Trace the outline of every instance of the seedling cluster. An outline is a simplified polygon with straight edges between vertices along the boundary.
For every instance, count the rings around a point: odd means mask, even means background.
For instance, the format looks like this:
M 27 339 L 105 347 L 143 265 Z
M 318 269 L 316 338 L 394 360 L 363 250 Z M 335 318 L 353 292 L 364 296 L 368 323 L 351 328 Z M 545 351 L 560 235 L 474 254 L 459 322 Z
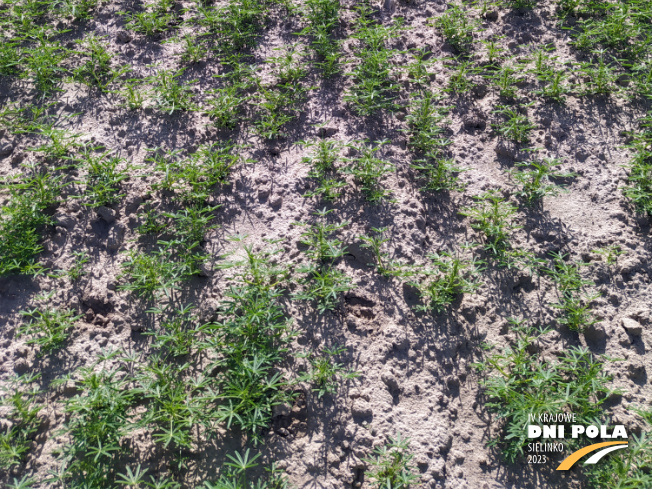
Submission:
M 580 107 L 609 104 L 648 108 L 652 87 L 650 1 L 554 0 L 553 16 L 537 0 L 505 0 L 440 4 L 418 25 L 385 11 L 408 8 L 388 0 L 381 9 L 366 0 L 351 6 L 337 0 L 249 0 L 125 3 L 119 13 L 101 0 L 10 0 L 0 6 L 0 81 L 4 98 L 0 112 L 0 135 L 20 144 L 1 146 L 0 211 L 0 279 L 25 275 L 52 294 L 31 297 L 15 311 L 18 321 L 6 330 L 36 358 L 29 373 L 3 381 L 0 462 L 2 480 L 14 488 L 49 487 L 91 488 L 138 487 L 177 489 L 203 483 L 206 488 L 286 489 L 289 480 L 270 462 L 267 476 L 252 477 L 262 454 L 250 452 L 270 441 L 270 430 L 303 393 L 322 408 L 341 396 L 340 388 L 360 376 L 349 366 L 351 347 L 327 335 L 308 348 L 291 312 L 296 304 L 321 327 L 346 324 L 349 294 L 368 283 L 415 292 L 415 322 L 463 321 L 459 308 L 464 297 L 527 269 L 557 290 L 556 321 L 576 336 L 598 321 L 589 268 L 575 258 L 578 251 L 545 244 L 530 250 L 520 224 L 545 219 L 550 197 L 560 196 L 563 182 L 573 191 L 586 180 L 562 168 L 568 161 L 547 138 L 548 156 L 521 158 L 538 150 L 543 130 Z M 554 360 L 538 353 L 545 332 L 513 319 L 508 349 L 484 355 L 478 365 L 488 409 L 497 415 L 504 436 L 493 440 L 510 463 L 521 460 L 527 415 L 564 410 L 586 421 L 606 419 L 605 398 L 611 394 L 605 359 L 572 345 Z M 283 240 L 230 245 L 221 233 L 236 222 L 234 204 L 252 202 L 251 168 L 273 176 L 290 174 L 294 149 L 306 150 L 295 159 L 308 166 L 302 204 L 311 211 L 296 219 L 296 255 Z M 129 312 L 108 299 L 104 306 L 114 314 L 141 318 L 121 339 L 130 347 L 96 353 L 86 365 L 72 364 L 67 347 L 86 335 L 88 321 L 101 328 L 110 320 L 87 308 L 94 298 L 86 293 L 108 262 L 118 267 L 109 294 L 128 304 Z M 621 190 L 638 214 L 652 217 L 652 118 L 646 117 L 627 135 L 632 153 Z M 397 436 L 365 457 L 367 485 L 383 489 L 406 489 L 419 481 L 408 439 Z M 650 487 L 650 436 L 633 436 L 628 455 L 610 457 L 604 466 L 584 472 L 594 487 Z M 433 228 L 409 244 L 397 217 L 409 193 L 424 201 L 419 228 L 441 221 L 446 229 L 470 225 L 481 244 L 432 244 Z M 489 186 L 479 176 L 470 132 L 476 142 L 496 144 L 503 170 Z M 38 465 L 37 436 L 41 431 L 57 439 L 56 466 L 48 475 L 25 473 Z M 562 32 L 557 43 L 542 44 L 539 29 L 493 29 L 492 22 L 525 24 L 533 18 Z M 227 457 L 219 471 L 200 481 L 206 449 Z M 592 251 L 613 267 L 626 249 L 613 243 Z M 413 44 L 406 32 L 427 24 L 433 38 Z M 354 243 L 373 257 L 353 272 Z M 63 304 L 57 290 L 63 284 L 85 299 Z M 35 371 L 43 365 L 63 368 L 56 381 Z M 223 436 L 241 442 L 235 453 L 221 453 Z M 466 122 L 481 98 L 485 109 L 477 125 Z M 56 431 L 42 417 L 45 406 L 54 406 Z M 255 218 L 284 217 L 273 206 Z M 406 249 L 421 250 L 409 263 L 400 253 Z M 50 265 L 67 254 L 66 271 Z M 140 142 L 131 137 L 136 127 L 147 128 Z M 198 301 L 214 296 L 211 313 Z M 464 193 L 468 186 L 478 189 L 471 201 Z M 78 249 L 80 230 L 90 246 Z M 127 240 L 116 237 L 127 221 Z M 317 129 L 302 140 L 304 127 Z

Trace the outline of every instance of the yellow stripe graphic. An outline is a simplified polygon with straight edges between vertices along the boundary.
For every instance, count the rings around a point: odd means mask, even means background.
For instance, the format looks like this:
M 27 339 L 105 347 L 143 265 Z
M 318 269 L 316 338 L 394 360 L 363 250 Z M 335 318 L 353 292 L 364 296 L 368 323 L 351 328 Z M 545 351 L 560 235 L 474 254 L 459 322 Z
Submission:
M 628 441 L 617 441 L 613 442 L 603 442 L 591 445 L 578 450 L 570 455 L 558 466 L 556 470 L 568 470 L 581 458 L 585 455 L 600 448 L 616 445 L 628 444 Z

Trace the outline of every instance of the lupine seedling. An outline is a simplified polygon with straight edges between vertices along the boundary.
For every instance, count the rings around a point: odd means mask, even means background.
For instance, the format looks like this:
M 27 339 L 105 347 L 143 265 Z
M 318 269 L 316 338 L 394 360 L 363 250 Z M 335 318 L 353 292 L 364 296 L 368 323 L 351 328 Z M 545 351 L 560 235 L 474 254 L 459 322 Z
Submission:
M 514 169 L 509 172 L 511 176 L 520 186 L 519 190 L 515 194 L 523 199 L 527 205 L 531 205 L 541 201 L 542 198 L 547 195 L 556 195 L 561 191 L 561 187 L 553 181 L 553 179 L 568 178 L 574 177 L 578 174 L 571 172 L 563 172 L 556 169 L 563 162 L 554 158 L 544 158 L 542 160 L 516 164 L 518 169 Z
M 617 264 L 618 257 L 626 253 L 627 252 L 623 251 L 619 245 L 610 245 L 605 247 L 592 250 L 592 252 L 602 256 L 606 264 L 610 266 Z
M 360 186 L 368 201 L 373 202 L 378 202 L 392 193 L 381 186 L 381 180 L 395 169 L 394 165 L 377 157 L 376 153 L 381 149 L 382 145 L 386 144 L 390 141 L 385 140 L 376 142 L 376 146 L 367 145 L 365 141 L 358 145 L 352 144 L 351 146 L 358 154 L 357 156 L 348 158 L 349 165 L 344 168 L 343 172 L 352 174 L 356 183 Z
M 305 77 L 308 72 L 307 66 L 300 62 L 303 53 L 298 49 L 299 43 L 285 48 L 275 48 L 275 50 L 282 50 L 283 52 L 280 56 L 267 58 L 265 61 L 274 65 L 274 73 L 278 80 L 278 84 L 295 83 Z
M 179 81 L 179 77 L 185 72 L 185 68 L 175 72 L 171 70 L 159 70 L 150 80 L 153 84 L 153 88 L 154 102 L 159 109 L 171 115 L 176 111 L 182 111 L 193 110 L 196 106 L 191 102 L 192 92 L 189 86 L 193 84 L 196 80 L 192 80 L 184 83 Z
M 3 39 L 3 41 L 0 45 L 0 75 L 10 76 L 19 74 L 22 61 L 23 54 L 19 43 L 14 41 L 10 41 Z
M 68 50 L 61 46 L 60 42 L 51 40 L 47 35 L 42 32 L 38 36 L 38 43 L 33 47 L 25 50 L 25 57 L 23 58 L 25 63 L 24 77 L 31 77 L 37 89 L 46 95 L 56 90 L 66 70 L 63 66 L 63 62 L 69 55 Z
M 219 353 L 220 358 L 215 365 L 223 368 L 219 381 L 222 387 L 217 398 L 223 401 L 214 415 L 229 428 L 233 425 L 239 426 L 254 443 L 261 443 L 265 429 L 271 424 L 273 406 L 292 400 L 292 394 L 286 390 L 288 382 L 276 366 L 284 359 L 291 336 L 290 320 L 285 314 L 281 305 L 282 290 L 279 285 L 287 276 L 287 271 L 270 262 L 280 250 L 276 249 L 255 252 L 251 246 L 245 246 L 244 251 L 246 255 L 244 259 L 225 263 L 223 268 L 235 268 L 233 284 L 226 293 L 226 299 L 218 311 L 216 322 L 203 328 L 209 335 L 207 342 L 210 348 Z
M 332 76 L 339 72 L 340 42 L 332 38 L 332 32 L 339 22 L 338 13 L 339 15 L 340 4 L 339 0 L 307 0 L 305 3 L 305 16 L 308 21 L 308 25 L 299 34 L 311 36 L 311 46 L 318 58 L 316 65 L 322 69 L 323 75 L 327 78 Z
M 38 399 L 40 392 L 37 386 L 30 385 L 39 379 L 40 374 L 25 374 L 12 379 L 8 388 L 2 389 L 5 391 L 0 399 L 0 403 L 3 407 L 8 408 L 8 412 L 2 417 L 11 422 L 0 429 L 0 468 L 7 471 L 23 462 L 30 448 L 34 436 L 37 432 L 42 423 L 39 413 L 42 408 L 39 404 Z
M 50 124 L 40 128 L 40 135 L 46 138 L 47 142 L 37 148 L 32 149 L 35 151 L 41 152 L 49 158 L 54 159 L 62 159 L 71 156 L 72 150 L 81 146 L 77 140 L 80 136 L 80 134 L 71 133 L 67 130 L 54 127 Z
M 208 6 L 200 8 L 200 23 L 210 27 L 218 36 L 217 46 L 220 53 L 226 55 L 240 52 L 255 45 L 259 29 L 263 26 L 268 14 L 268 5 L 254 0 L 230 0 L 225 6 L 217 8 Z
M 557 361 L 548 361 L 530 353 L 530 347 L 538 338 L 550 330 L 536 331 L 533 327 L 525 326 L 523 320 L 510 319 L 517 337 L 514 345 L 488 356 L 475 367 L 487 376 L 481 383 L 489 400 L 487 406 L 501 421 L 502 433 L 491 441 L 490 445 L 500 447 L 502 455 L 508 462 L 513 463 L 523 456 L 528 441 L 526 425 L 530 424 L 529 415 L 539 419 L 539 414 L 555 412 L 573 412 L 577 417 L 577 423 L 590 424 L 602 414 L 600 406 L 609 390 L 606 385 L 610 379 L 604 372 L 604 363 L 587 349 L 579 347 L 569 347 Z
M 132 426 L 129 414 L 134 401 L 134 391 L 128 388 L 128 380 L 120 369 L 107 370 L 104 366 L 96 371 L 96 364 L 76 370 L 73 381 L 77 389 L 78 393 L 65 401 L 64 410 L 67 416 L 63 431 L 68 439 L 61 453 L 63 479 L 75 487 L 105 487 L 115 481 L 118 456 L 124 452 L 126 447 L 120 442 L 131 431 Z
M 207 49 L 203 44 L 199 36 L 195 37 L 188 34 L 183 38 L 183 47 L 184 49 L 181 55 L 182 61 L 186 63 L 197 63 L 207 55 Z
M 343 222 L 339 224 L 329 224 L 322 222 L 318 222 L 311 225 L 303 224 L 299 224 L 310 228 L 301 235 L 301 243 L 307 246 L 306 255 L 318 263 L 331 263 L 335 260 L 341 257 L 346 253 L 346 249 L 342 241 L 331 237 L 334 233 L 343 228 L 348 226 L 349 222 Z M 322 219 L 335 210 L 326 210 L 325 208 L 314 213 Z
M 236 452 L 235 455 L 227 454 L 227 458 L 231 461 L 224 464 L 224 470 L 221 470 L 219 479 L 215 482 L 204 482 L 206 489 L 221 489 L 225 488 L 238 489 L 288 489 L 289 483 L 282 470 L 278 469 L 273 465 L 266 469 L 268 475 L 254 480 L 247 477 L 247 471 L 258 466 L 255 461 L 260 457 L 260 453 L 250 457 L 250 449 L 247 449 L 243 454 Z
M 584 95 L 606 95 L 610 94 L 616 90 L 616 81 L 618 76 L 613 65 L 605 62 L 601 55 L 597 64 L 591 63 L 582 63 L 580 66 L 580 71 L 584 76 L 585 86 L 584 84 Z
M 425 303 L 417 306 L 415 310 L 426 312 L 434 311 L 439 314 L 449 305 L 464 294 L 474 292 L 480 285 L 477 278 L 481 268 L 479 262 L 462 258 L 458 255 L 454 255 L 448 252 L 443 252 L 429 255 L 432 265 L 423 272 L 425 279 L 418 281 L 410 281 L 412 285 L 418 289 L 421 297 Z
M 25 318 L 25 322 L 18 330 L 18 337 L 24 336 L 28 337 L 26 343 L 30 345 L 34 344 L 38 346 L 41 354 L 45 354 L 61 348 L 64 346 L 76 321 L 82 317 L 81 315 L 75 315 L 75 310 L 70 310 L 51 308 L 35 308 L 31 310 L 21 311 L 21 315 Z
M 145 253 L 134 250 L 128 251 L 127 260 L 122 263 L 123 272 L 117 277 L 126 279 L 118 289 L 132 291 L 138 296 L 148 300 L 160 299 L 164 296 L 170 298 L 173 290 L 184 280 L 188 278 L 193 272 L 188 263 L 181 261 L 174 261 L 169 258 L 173 251 L 165 244 L 158 249 L 149 253 Z
M 448 79 L 447 87 L 444 91 L 462 95 L 468 93 L 477 85 L 474 81 L 474 76 L 480 73 L 480 71 L 471 61 L 467 60 L 460 61 L 458 60 L 451 66 L 453 70 Z
M 306 94 L 306 90 L 303 86 L 296 82 L 288 82 L 277 87 L 260 87 L 257 116 L 254 123 L 259 135 L 265 139 L 270 140 L 278 137 L 284 135 L 283 127 L 298 116 L 300 109 L 299 105 L 305 100 Z
M 118 12 L 123 15 L 127 21 L 126 28 L 149 36 L 165 32 L 173 27 L 174 15 L 159 8 L 154 4 L 154 8 L 150 7 L 146 10 L 141 12 Z
M 487 58 L 489 66 L 493 67 L 497 66 L 497 62 L 504 49 L 499 42 L 506 36 L 494 36 L 488 40 L 482 40 L 481 43 L 486 47 L 487 51 Z
M 143 334 L 155 337 L 151 346 L 173 357 L 180 357 L 188 355 L 193 352 L 196 348 L 201 330 L 197 317 L 192 314 L 193 305 L 188 305 L 173 311 L 169 316 L 161 320 L 159 328 L 154 331 L 148 331 Z M 161 315 L 165 312 L 165 308 L 152 308 L 148 312 Z
M 452 4 L 441 16 L 432 19 L 432 25 L 439 31 L 446 41 L 458 54 L 467 55 L 471 50 L 473 39 L 473 34 L 476 29 L 476 22 L 470 19 L 468 14 L 461 6 Z
M 437 105 L 438 99 L 432 92 L 426 91 L 412 102 L 412 109 L 406 118 L 408 127 L 405 131 L 409 136 L 408 144 L 411 149 L 423 152 L 435 151 L 439 151 L 449 145 L 450 141 L 444 137 L 444 133 L 445 115 L 448 111 L 449 107 L 441 107 Z
M 562 317 L 557 321 L 568 326 L 571 331 L 581 331 L 588 326 L 597 322 L 592 316 L 589 310 L 592 301 L 600 297 L 600 293 L 592 294 L 582 294 L 583 287 L 595 284 L 588 280 L 582 279 L 579 270 L 581 266 L 587 264 L 567 261 L 561 252 L 551 253 L 553 260 L 552 266 L 546 269 L 547 273 L 556 283 L 561 296 L 558 303 L 553 304 L 554 307 L 560 309 L 563 313 Z
M 427 153 L 424 158 L 415 160 L 415 164 L 411 165 L 414 169 L 419 170 L 423 179 L 425 180 L 425 186 L 420 190 L 427 191 L 462 191 L 465 186 L 460 180 L 458 174 L 469 169 L 458 166 L 455 162 L 454 158 L 447 158 L 439 157 L 438 153 L 436 154 Z
M 120 194 L 121 183 L 129 178 L 128 167 L 124 167 L 125 160 L 108 152 L 97 155 L 90 149 L 83 154 L 82 160 L 82 164 L 86 167 L 87 173 L 85 181 L 86 185 L 85 195 L 87 199 L 87 205 L 94 207 L 104 206 L 117 203 L 126 194 Z
M 490 78 L 495 86 L 497 87 L 499 95 L 505 98 L 512 99 L 516 97 L 518 89 L 516 84 L 523 79 L 517 76 L 518 71 L 514 67 L 504 64 L 492 74 Z
M 365 460 L 371 468 L 365 473 L 373 487 L 377 489 L 407 489 L 419 479 L 412 464 L 413 455 L 410 453 L 409 442 L 409 438 L 402 438 L 399 433 L 394 439 L 390 437 L 388 442 L 384 445 L 375 448 L 371 457 Z
M 341 294 L 353 289 L 353 285 L 349 277 L 343 272 L 329 265 L 319 266 L 315 264 L 310 264 L 299 268 L 298 267 L 297 272 L 307 274 L 307 278 L 299 280 L 299 284 L 304 286 L 304 289 L 295 295 L 298 299 L 316 302 L 319 314 L 323 314 L 328 310 L 333 311 L 340 303 Z
M 523 143 L 529 141 L 529 135 L 531 130 L 537 127 L 530 122 L 526 114 L 521 113 L 520 109 L 506 106 L 498 106 L 494 113 L 503 117 L 503 120 L 492 125 L 497 134 L 505 138 L 518 143 Z M 521 107 L 525 109 L 532 104 L 528 104 Z
M 193 444 L 193 431 L 200 427 L 210 430 L 212 419 L 208 405 L 212 397 L 199 395 L 207 386 L 205 377 L 191 380 L 188 362 L 178 364 L 173 362 L 162 353 L 152 354 L 148 362 L 142 364 L 135 378 L 138 385 L 134 392 L 147 403 L 148 408 L 137 425 L 152 428 L 154 442 L 173 452 L 177 470 L 184 468 L 186 461 L 183 451 L 191 448 Z M 173 351 L 165 351 L 174 357 Z
M 376 269 L 381 275 L 388 276 L 395 275 L 400 273 L 400 265 L 392 261 L 389 256 L 389 253 L 383 250 L 385 243 L 389 242 L 390 238 L 385 235 L 389 228 L 390 227 L 385 227 L 381 228 L 371 228 L 375 235 L 369 236 L 363 235 L 358 238 L 364 242 L 360 245 L 365 248 L 369 248 L 372 252 L 374 256 Z
M 380 110 L 394 110 L 398 107 L 395 101 L 398 85 L 392 78 L 392 65 L 391 60 L 396 51 L 386 48 L 387 41 L 397 36 L 402 23 L 398 21 L 390 27 L 375 23 L 372 19 L 370 7 L 362 4 L 358 9 L 358 18 L 356 24 L 356 33 L 352 36 L 360 41 L 360 47 L 356 54 L 359 61 L 350 74 L 353 78 L 354 84 L 344 100 L 351 103 L 356 113 L 362 116 L 368 116 Z
M 474 205 L 462 209 L 459 213 L 472 219 L 472 228 L 482 232 L 485 237 L 485 250 L 498 260 L 501 265 L 509 265 L 509 253 L 511 246 L 509 242 L 511 231 L 520 228 L 511 221 L 517 211 L 517 207 L 507 202 L 495 189 L 474 197 L 476 201 Z
M 87 274 L 86 268 L 86 264 L 89 263 L 90 259 L 88 255 L 85 251 L 73 251 L 72 255 L 74 259 L 72 264 L 68 270 L 63 273 L 73 282 L 75 282 L 83 276 Z
M 66 15 L 72 16 L 75 19 L 88 19 L 92 18 L 92 11 L 97 7 L 101 0 L 63 0 L 60 4 L 62 7 L 62 12 Z
M 649 429 L 637 435 L 632 433 L 628 440 L 628 449 L 626 454 L 609 457 L 602 464 L 598 464 L 587 472 L 588 479 L 596 489 L 626 488 L 639 489 L 644 489 L 652 484 L 652 476 L 650 471 L 652 467 L 652 458 L 649 454 L 652 450 L 652 436 Z
M 214 96 L 207 100 L 208 107 L 204 109 L 205 113 L 209 116 L 216 127 L 228 129 L 234 129 L 244 117 L 244 104 L 250 98 L 243 94 L 243 87 L 239 84 L 229 84 L 223 88 L 210 91 L 208 92 Z
M 429 69 L 437 59 L 431 57 L 432 53 L 424 47 L 420 50 L 414 50 L 411 54 L 413 58 L 413 62 L 408 65 L 406 71 L 407 71 L 408 79 L 413 83 L 420 86 L 427 86 L 430 80 L 432 74 Z
M 44 210 L 58 202 L 60 193 L 60 185 L 55 176 L 49 174 L 43 179 L 31 180 L 27 179 L 24 183 L 8 185 L 9 195 L 9 200 L 0 210 L 0 270 L 0 276 L 18 273 L 39 273 L 43 267 L 36 263 L 36 256 L 42 251 L 41 238 L 40 234 L 46 225 L 53 224 L 53 220 Z
M 631 199 L 637 211 L 648 216 L 652 216 L 652 150 L 651 146 L 652 140 L 652 117 L 649 115 L 641 120 L 642 131 L 638 133 L 633 133 L 633 140 L 630 146 L 634 149 L 634 154 L 628 165 L 630 172 L 627 179 L 627 184 L 623 189 L 625 196 Z
M 19 480 L 13 477 L 13 483 L 9 483 L 8 486 L 9 489 L 33 489 L 37 482 L 36 478 L 29 475 L 30 474 L 26 474 Z
M 340 194 L 341 188 L 346 187 L 346 182 L 337 178 L 337 169 L 335 164 L 340 157 L 338 152 L 342 149 L 342 144 L 335 140 L 321 138 L 314 141 L 301 141 L 298 143 L 304 147 L 314 148 L 313 152 L 308 156 L 302 158 L 302 162 L 312 166 L 308 175 L 317 180 L 317 188 L 304 194 L 307 197 L 316 197 L 320 196 L 327 200 L 335 200 Z
M 310 365 L 309 370 L 301 374 L 297 380 L 311 383 L 315 385 L 313 390 L 320 399 L 327 394 L 332 394 L 337 393 L 339 382 L 355 378 L 359 376 L 357 372 L 350 370 L 346 370 L 342 364 L 334 361 L 334 358 L 346 351 L 346 347 L 333 347 L 331 348 L 323 348 L 321 356 L 314 353 L 301 354 L 296 356 L 307 358 Z
M 332 234 L 348 225 L 348 222 L 337 224 L 327 224 L 323 222 L 319 222 L 310 226 L 308 230 L 302 234 L 302 243 L 307 246 L 306 254 L 312 259 L 313 263 L 299 268 L 297 272 L 308 274 L 305 279 L 300 280 L 300 284 L 305 288 L 295 296 L 300 299 L 317 301 L 319 312 L 323 313 L 327 310 L 332 310 L 337 306 L 340 294 L 351 289 L 350 279 L 342 272 L 334 268 L 334 262 L 347 252 L 342 241 L 331 237 Z M 324 209 L 316 213 L 322 220 L 333 210 Z
M 167 225 L 163 218 L 162 214 L 155 209 L 150 207 L 147 207 L 137 215 L 142 219 L 141 224 L 137 227 L 137 231 L 141 234 L 150 234 L 157 235 L 165 229 Z
M 547 273 L 557 284 L 562 295 L 570 295 L 581 290 L 581 288 L 587 285 L 593 285 L 593 282 L 583 279 L 580 274 L 580 267 L 587 264 L 570 261 L 566 261 L 566 256 L 560 252 L 551 253 L 553 260 L 552 266 L 547 269 Z
M 76 41 L 83 49 L 79 52 L 85 60 L 80 66 L 73 71 L 73 77 L 78 80 L 89 85 L 97 87 L 105 91 L 109 85 L 122 75 L 128 72 L 129 68 L 125 66 L 116 68 L 111 68 L 112 54 L 108 51 L 103 39 L 93 35 L 90 35 L 81 40 Z
M 125 100 L 124 106 L 131 110 L 134 110 L 142 108 L 146 97 L 140 87 L 142 86 L 143 80 L 133 79 L 125 80 L 124 89 L 121 93 Z

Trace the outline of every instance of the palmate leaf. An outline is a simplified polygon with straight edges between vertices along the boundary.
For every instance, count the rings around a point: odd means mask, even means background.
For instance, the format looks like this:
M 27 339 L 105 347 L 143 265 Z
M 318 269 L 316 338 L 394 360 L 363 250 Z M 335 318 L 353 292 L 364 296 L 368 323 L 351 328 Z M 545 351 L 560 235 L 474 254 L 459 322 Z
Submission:
M 225 456 L 232 462 L 225 462 L 225 466 L 232 467 L 237 471 L 235 472 L 241 473 L 245 471 L 250 468 L 257 467 L 255 466 L 259 465 L 254 462 L 262 455 L 260 453 L 254 454 L 256 455 L 250 457 L 250 449 L 247 449 L 243 455 L 236 451 L 234 455 L 228 454 Z

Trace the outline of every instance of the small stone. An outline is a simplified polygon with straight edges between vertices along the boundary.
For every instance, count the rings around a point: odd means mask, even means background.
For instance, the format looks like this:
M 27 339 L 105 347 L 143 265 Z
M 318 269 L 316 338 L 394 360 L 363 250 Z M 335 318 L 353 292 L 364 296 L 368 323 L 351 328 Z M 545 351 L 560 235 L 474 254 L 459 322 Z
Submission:
M 451 455 L 453 459 L 456 464 L 461 464 L 465 461 L 465 456 L 461 451 L 457 450 L 453 450 L 451 454 Z
M 269 178 L 267 175 L 264 174 L 256 176 L 254 180 L 256 184 L 260 185 L 264 185 L 268 183 L 269 182 Z
M 71 397 L 79 393 L 79 390 L 75 384 L 74 381 L 67 381 L 62 387 L 62 391 L 63 395 L 67 397 Z
M 353 416 L 360 418 L 368 418 L 373 416 L 373 412 L 371 407 L 369 403 L 361 398 L 359 398 L 354 400 L 351 411 Z
M 416 456 L 414 460 L 416 464 L 422 472 L 426 470 L 430 464 L 430 460 L 425 454 L 421 453 Z
M 368 400 L 369 400 L 369 396 L 364 394 L 361 390 L 357 388 L 353 388 L 349 393 L 349 397 L 352 399 L 356 399 L 361 398 Z
M 485 13 L 484 18 L 485 16 L 485 19 L 491 22 L 496 22 L 494 21 L 498 20 L 498 12 L 493 10 Z
M 25 158 L 25 154 L 21 152 L 20 152 L 13 154 L 13 155 L 11 159 L 11 164 L 13 165 L 17 165 L 21 163 L 24 159 Z
M 621 275 L 630 275 L 636 273 L 640 268 L 640 262 L 636 257 L 631 257 L 623 260 L 620 266 L 620 271 Z
M 2 143 L 4 144 L 0 144 L 0 157 L 4 157 L 8 156 L 13 152 L 14 148 L 13 144 L 7 143 Z
M 394 375 L 390 372 L 386 371 L 381 374 L 381 379 L 390 390 L 390 391 L 395 392 L 401 389 L 399 387 L 398 381 Z
M 126 214 L 130 214 L 136 212 L 138 208 L 143 202 L 142 196 L 136 194 L 131 196 L 126 200 L 125 205 L 125 210 Z
M 121 43 L 125 44 L 130 42 L 132 39 L 131 35 L 126 31 L 119 31 L 116 36 L 117 40 Z
M 633 319 L 629 318 L 622 318 L 622 325 L 626 331 L 630 334 L 634 336 L 641 336 L 643 329 L 642 325 L 637 321 Z
M 331 137 L 335 135 L 339 131 L 337 127 L 323 127 L 319 129 L 319 136 L 323 138 L 327 137 Z
M 384 331 L 384 335 L 388 341 L 392 343 L 393 347 L 400 351 L 406 351 L 409 349 L 410 343 L 405 331 L 402 331 L 398 326 L 389 325 Z
M 582 162 L 586 160 L 590 155 L 590 154 L 587 150 L 583 149 L 581 149 L 577 151 L 575 155 L 576 159 Z
M 115 251 L 119 249 L 124 239 L 126 231 L 126 227 L 122 224 L 117 224 L 111 231 L 108 238 L 107 243 L 107 250 L 111 251 Z
M 265 200 L 269 197 L 270 193 L 270 190 L 267 188 L 262 188 L 258 190 L 258 198 L 260 201 L 264 201 Z
M 607 335 L 604 329 L 605 328 L 598 324 L 591 324 L 585 329 L 584 334 L 586 340 L 590 343 L 599 343 L 605 340 Z
M 515 160 L 518 155 L 518 150 L 513 146 L 502 141 L 497 144 L 495 148 L 495 152 L 498 156 L 510 159 L 511 160 Z
M 627 376 L 634 381 L 639 380 L 644 380 L 646 377 L 646 371 L 645 366 L 641 363 L 637 362 L 633 362 L 627 365 Z
M 100 314 L 97 314 L 94 319 L 93 321 L 93 325 L 94 324 L 102 326 L 106 325 L 109 322 L 107 318 L 104 316 Z
M 14 364 L 13 368 L 15 373 L 19 375 L 22 375 L 26 373 L 29 369 L 30 368 L 28 363 L 26 359 L 24 358 L 20 358 L 14 362 Z
M 469 132 L 482 131 L 486 130 L 486 118 L 483 114 L 477 113 L 464 116 L 462 120 L 463 120 L 464 129 Z
M 277 194 L 271 198 L 269 202 L 270 206 L 274 208 L 280 208 L 283 202 L 283 198 L 282 196 Z
M 481 99 L 485 97 L 486 96 L 488 92 L 488 88 L 485 84 L 480 84 L 473 87 L 472 90 L 474 97 Z
M 274 406 L 273 411 L 273 417 L 288 416 L 291 414 L 291 407 L 289 404 L 283 403 L 284 404 L 279 404 Z
M 199 269 L 199 276 L 205 277 L 209 277 L 213 276 L 213 270 L 210 264 L 205 262 L 204 263 L 200 263 L 198 267 Z
M 54 217 L 58 225 L 69 230 L 73 228 L 75 224 L 75 219 L 73 219 L 70 215 L 63 213 L 57 213 Z
M 105 221 L 106 223 L 110 224 L 114 222 L 116 218 L 116 211 L 105 206 L 99 206 L 96 211 L 99 217 Z
M 135 332 L 139 332 L 144 330 L 145 329 L 145 325 L 143 323 L 137 322 L 134 322 L 130 323 L 130 329 Z

